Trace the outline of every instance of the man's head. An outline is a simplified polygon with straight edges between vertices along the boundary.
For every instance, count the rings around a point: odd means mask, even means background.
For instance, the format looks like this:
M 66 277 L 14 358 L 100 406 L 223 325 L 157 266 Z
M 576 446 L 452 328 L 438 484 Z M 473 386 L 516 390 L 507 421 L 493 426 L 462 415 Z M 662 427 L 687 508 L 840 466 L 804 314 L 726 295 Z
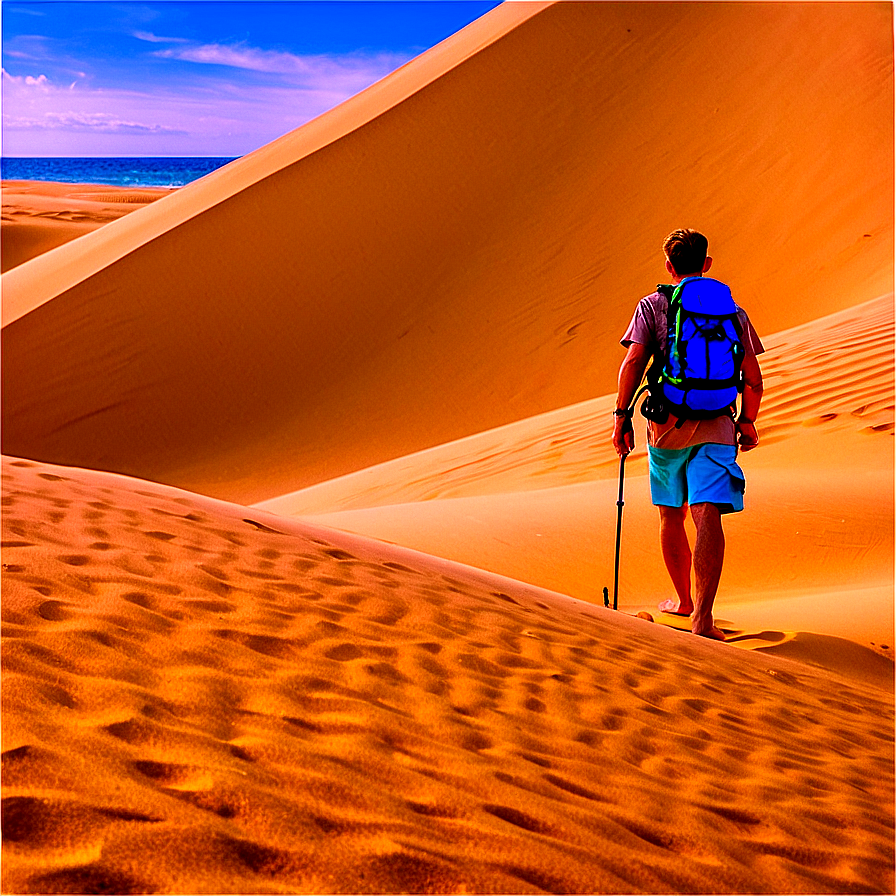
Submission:
M 679 280 L 689 276 L 699 276 L 708 271 L 712 263 L 712 258 L 707 255 L 708 241 L 704 235 L 694 230 L 688 229 L 680 229 L 671 233 L 666 239 L 663 245 L 663 249 L 667 260 L 666 265 L 667 271 Z

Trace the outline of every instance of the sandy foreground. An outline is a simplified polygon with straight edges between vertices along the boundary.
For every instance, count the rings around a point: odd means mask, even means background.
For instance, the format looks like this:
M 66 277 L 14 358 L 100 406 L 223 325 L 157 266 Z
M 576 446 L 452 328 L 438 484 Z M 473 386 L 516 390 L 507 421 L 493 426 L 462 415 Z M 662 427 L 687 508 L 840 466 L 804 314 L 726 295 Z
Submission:
M 891 4 L 508 3 L 327 115 L 181 190 L 156 191 L 9 182 L 3 183 L 2 890 L 9 893 L 570 892 L 892 893 L 894 889 L 894 537 L 893 64 Z M 726 565 L 716 609 L 728 643 L 703 641 L 655 608 L 670 593 L 647 491 L 643 426 L 626 474 L 619 612 L 603 609 L 603 588 L 612 588 L 618 464 L 609 442 L 620 338 L 638 298 L 664 277 L 658 248 L 669 229 L 686 224 L 708 232 L 719 278 L 729 280 L 767 345 L 760 449 L 745 456 L 747 512 L 727 521 Z M 669 144 L 670 108 L 686 101 L 694 115 Z
M 887 691 L 758 651 L 742 651 L 422 554 L 171 489 L 99 473 L 7 459 L 4 476 L 3 876 L 5 892 L 890 892 L 893 885 L 893 706 Z

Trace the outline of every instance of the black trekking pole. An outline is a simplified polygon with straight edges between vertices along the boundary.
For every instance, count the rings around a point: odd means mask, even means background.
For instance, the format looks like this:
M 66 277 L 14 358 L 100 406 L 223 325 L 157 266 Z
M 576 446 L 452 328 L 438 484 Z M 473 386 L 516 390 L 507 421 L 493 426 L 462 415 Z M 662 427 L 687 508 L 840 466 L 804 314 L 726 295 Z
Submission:
M 619 489 L 617 502 L 617 517 L 615 551 L 614 585 L 613 598 L 613 609 L 617 611 L 618 605 L 618 594 L 619 574 L 622 518 L 624 503 L 623 495 L 624 477 L 624 468 L 625 460 L 627 455 L 623 454 L 620 459 Z
M 624 502 L 623 492 L 624 486 L 624 468 L 627 455 L 622 453 L 620 460 L 619 486 L 617 503 L 617 515 L 614 574 L 613 609 L 618 610 L 618 593 L 622 521 Z M 636 394 L 626 411 L 624 432 L 631 431 L 633 446 L 634 449 L 634 433 L 632 419 L 637 401 L 649 387 L 643 386 Z M 605 593 L 605 604 L 606 602 L 606 588 Z

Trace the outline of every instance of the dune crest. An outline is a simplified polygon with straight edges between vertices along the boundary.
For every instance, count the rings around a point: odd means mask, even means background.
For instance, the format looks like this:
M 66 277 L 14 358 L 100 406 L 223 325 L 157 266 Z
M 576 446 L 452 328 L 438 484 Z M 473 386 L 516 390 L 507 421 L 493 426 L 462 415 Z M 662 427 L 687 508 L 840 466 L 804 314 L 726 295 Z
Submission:
M 277 514 L 303 515 L 420 501 L 541 489 L 618 476 L 618 460 L 611 444 L 614 395 L 606 395 L 416 453 L 257 504 Z M 760 359 L 766 390 L 760 424 L 763 450 L 749 459 L 779 454 L 765 450 L 770 446 L 806 435 L 806 427 L 828 430 L 840 426 L 869 435 L 894 433 L 894 297 L 890 294 L 762 339 L 767 350 Z M 628 470 L 644 471 L 645 447 L 644 422 L 637 416 L 636 448 Z M 617 362 L 625 353 L 617 347 Z
M 4 458 L 3 890 L 7 892 L 705 892 L 887 892 L 893 887 L 893 706 L 885 693 L 784 659 L 737 650 L 417 553 L 123 477 Z
M 318 118 L 224 167 L 174 192 L 162 210 L 156 209 L 112 230 L 106 229 L 88 242 L 41 260 L 38 266 L 10 277 L 6 282 L 12 297 L 3 307 L 4 326 L 72 287 L 80 280 L 91 277 L 105 267 L 167 232 L 210 210 L 294 163 L 349 135 L 423 88 L 429 83 L 549 4 L 536 0 L 525 4 L 506 4 L 491 13 L 487 24 L 474 22 L 462 31 L 463 37 L 454 35 L 402 67 L 400 77 L 393 73 Z M 42 285 L 35 294 L 28 289 L 37 277 Z

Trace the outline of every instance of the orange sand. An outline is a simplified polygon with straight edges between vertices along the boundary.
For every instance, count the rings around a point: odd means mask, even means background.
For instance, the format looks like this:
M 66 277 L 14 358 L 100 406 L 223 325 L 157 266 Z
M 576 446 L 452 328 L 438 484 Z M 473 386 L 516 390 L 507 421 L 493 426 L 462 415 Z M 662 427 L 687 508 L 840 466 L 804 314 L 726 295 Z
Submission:
M 107 186 L 17 181 L 2 181 L 2 200 L 2 252 L 0 268 L 3 272 L 119 218 L 141 206 L 170 194 L 170 189 L 156 188 L 134 189 Z
M 148 192 L 4 183 L 3 278 L 3 892 L 323 893 L 328 892 L 893 892 L 894 413 L 892 5 L 886 4 L 508 3 L 339 108 L 198 182 L 151 202 Z M 748 477 L 747 512 L 728 520 L 726 565 L 716 609 L 729 644 L 698 640 L 654 609 L 669 591 L 647 491 L 643 428 L 627 470 L 619 614 L 602 608 L 602 587 L 612 587 L 618 463 L 608 442 L 620 337 L 638 298 L 664 277 L 658 247 L 668 230 L 685 224 L 708 232 L 719 277 L 730 282 L 767 345 L 760 448 L 740 459 Z M 52 249 L 76 227 L 95 229 Z
M 393 458 L 613 391 L 620 356 L 616 344 L 638 297 L 665 275 L 657 254 L 665 234 L 684 223 L 698 224 L 712 239 L 718 277 L 729 280 L 763 335 L 893 292 L 892 9 L 888 3 L 508 3 L 326 116 L 126 217 L 14 269 L 4 276 L 3 452 L 141 476 L 243 503 L 267 499 Z M 672 141 L 671 108 L 693 110 Z
M 3 888 L 5 892 L 221 893 L 432 892 L 890 892 L 892 887 L 893 696 L 873 686 L 777 657 L 737 650 L 422 554 L 123 477 L 6 459 L 4 478 Z

